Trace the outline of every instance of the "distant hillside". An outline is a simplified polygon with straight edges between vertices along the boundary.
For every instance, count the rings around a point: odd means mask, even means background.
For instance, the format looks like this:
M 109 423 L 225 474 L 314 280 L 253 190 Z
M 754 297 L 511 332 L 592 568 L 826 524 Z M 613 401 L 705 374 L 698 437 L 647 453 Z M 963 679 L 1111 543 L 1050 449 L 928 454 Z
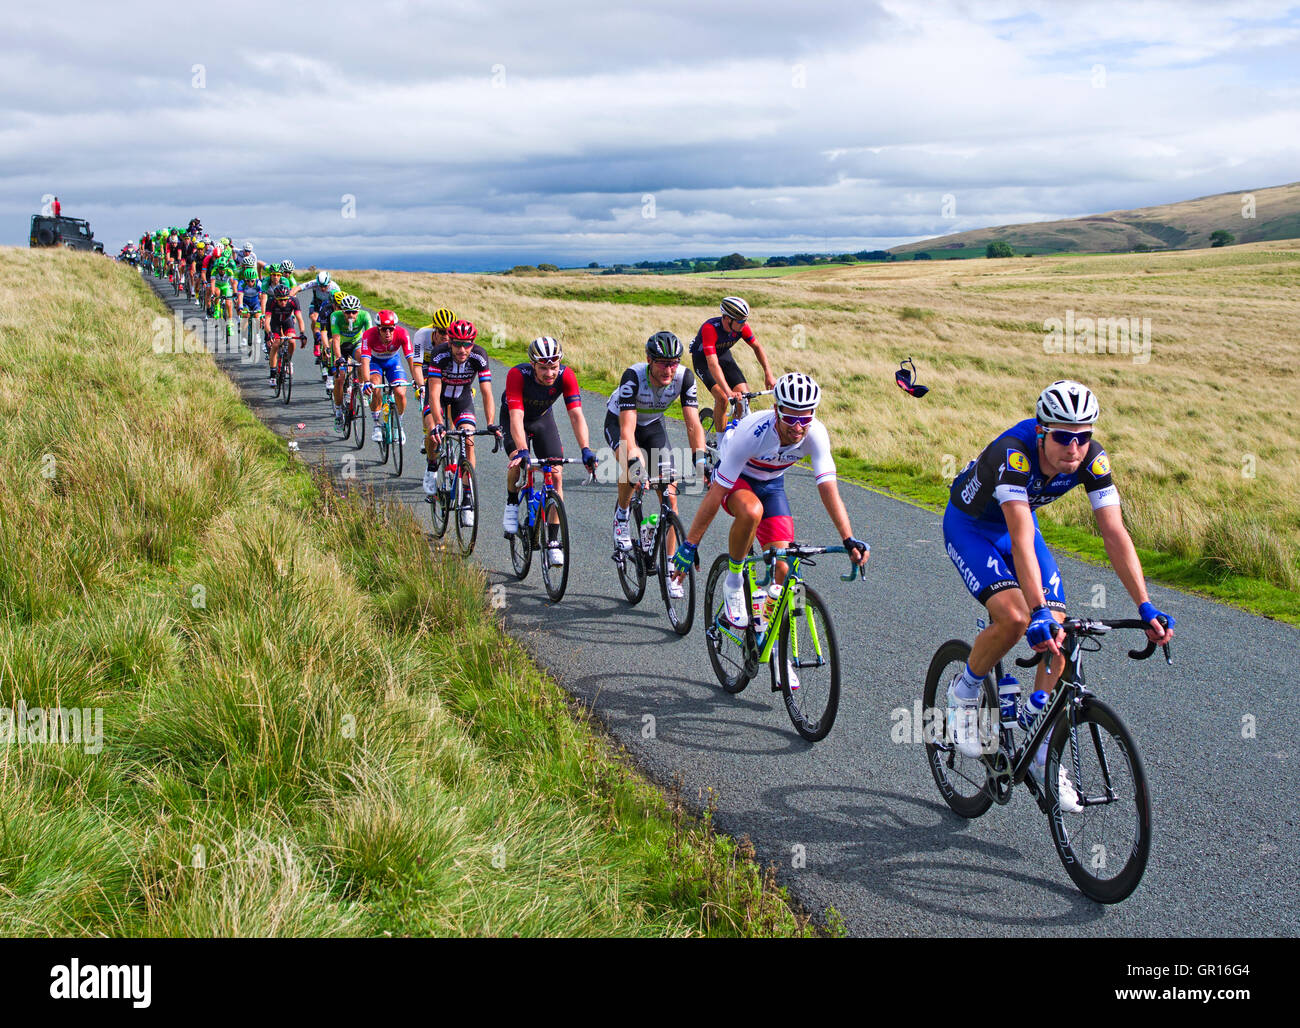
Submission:
M 1018 252 L 1047 253 L 1065 251 L 1104 252 L 1128 252 L 1143 247 L 1154 249 L 1196 249 L 1210 246 L 1210 234 L 1219 228 L 1229 231 L 1241 243 L 1300 237 L 1300 182 L 1280 186 L 1219 194 L 1158 206 L 1111 212 L 1081 218 L 977 229 L 895 247 L 890 251 L 900 256 L 926 250 L 938 258 L 947 250 L 982 250 L 993 240 L 1005 240 Z M 1254 195 L 1255 218 L 1243 218 L 1243 198 L 1248 194 Z

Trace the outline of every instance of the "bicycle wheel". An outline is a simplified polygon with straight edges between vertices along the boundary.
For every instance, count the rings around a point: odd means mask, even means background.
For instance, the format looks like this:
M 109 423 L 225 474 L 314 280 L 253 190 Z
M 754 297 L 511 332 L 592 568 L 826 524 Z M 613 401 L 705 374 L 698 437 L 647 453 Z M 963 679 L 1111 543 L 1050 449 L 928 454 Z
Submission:
M 621 587 L 629 604 L 635 606 L 643 598 L 646 585 L 646 557 L 641 545 L 640 528 L 642 509 L 640 500 L 634 497 L 629 505 L 628 529 L 632 542 L 631 550 L 617 550 L 614 557 Z
M 807 741 L 819 741 L 829 733 L 836 717 L 840 693 L 840 665 L 832 620 L 820 596 L 807 583 L 799 582 L 803 595 L 802 605 L 793 594 L 780 626 L 776 656 L 779 660 L 778 675 L 787 711 L 797 732 Z
M 446 532 L 449 514 L 452 506 L 455 483 L 452 477 L 447 473 L 447 468 L 451 461 L 451 456 L 448 443 L 444 440 L 438 449 L 436 456 L 436 468 L 435 473 L 436 485 L 431 505 L 431 519 L 435 537 L 441 538 Z
M 290 401 L 293 379 L 293 366 L 291 354 L 287 345 L 281 345 L 279 366 L 283 381 L 283 402 L 287 405 Z
M 692 566 L 683 577 L 681 583 L 683 596 L 677 599 L 669 595 L 670 575 L 674 569 L 672 559 L 676 546 L 687 537 L 678 516 L 666 510 L 661 516 L 658 532 L 658 554 L 657 567 L 661 593 L 671 625 L 680 637 L 689 634 L 693 625 L 695 596 L 695 574 Z
M 527 523 L 527 502 L 521 502 L 518 506 L 519 521 L 517 531 L 508 537 L 511 554 L 512 566 L 518 579 L 526 578 L 531 565 L 533 548 L 532 544 L 534 527 Z M 527 495 L 521 491 L 521 498 Z
M 381 400 L 380 413 L 380 439 L 379 443 L 380 453 L 380 466 L 388 462 L 390 447 L 390 420 L 388 416 L 388 411 L 394 401 L 390 397 Z
M 363 402 L 360 384 L 353 380 L 348 387 L 349 394 L 346 398 L 345 411 L 345 417 L 350 420 L 354 435 L 352 444 L 355 450 L 359 450 L 364 446 L 366 438 L 366 419 L 365 415 L 369 405 Z
M 919 731 L 924 739 L 927 761 L 939 790 L 952 810 L 960 816 L 973 819 L 985 814 L 994 801 L 987 784 L 987 773 L 982 760 L 965 756 L 958 750 L 947 729 L 947 686 L 954 675 L 964 667 L 970 652 L 970 644 L 961 640 L 949 640 L 940 646 L 931 661 L 924 686 L 922 705 L 923 723 L 913 727 L 913 740 Z M 991 702 L 986 678 L 980 713 L 981 724 L 987 716 L 993 724 L 1000 723 L 1000 711 L 995 693 Z
M 401 420 L 395 397 L 389 404 L 389 436 L 391 440 L 390 446 L 392 450 L 395 465 L 394 476 L 400 476 L 403 470 L 404 448 L 402 440 L 402 427 Z
M 1075 712 L 1073 726 L 1068 711 L 1057 720 L 1050 740 L 1045 772 L 1051 833 L 1055 846 L 1069 876 L 1084 894 L 1102 904 L 1118 903 L 1128 897 L 1141 881 L 1148 859 L 1151 840 L 1151 803 L 1146 774 L 1134 740 L 1113 708 L 1088 694 Z M 1076 813 L 1062 811 L 1059 796 L 1058 770 L 1062 765 L 1084 808 Z
M 273 375 L 273 396 L 279 397 L 281 393 L 283 385 L 283 366 L 282 362 L 278 364 Z
M 478 528 L 477 505 L 477 484 L 475 471 L 466 458 L 462 458 L 455 506 L 451 514 L 455 519 L 456 532 L 461 554 L 467 557 L 473 552 Z M 465 526 L 466 515 L 469 515 L 472 524 Z
M 734 695 L 746 688 L 756 671 L 756 648 L 754 631 L 752 625 L 740 631 L 728 625 L 723 617 L 725 605 L 723 587 L 729 567 L 729 555 L 725 552 L 716 558 L 707 576 L 705 593 L 706 645 L 711 665 L 722 689 Z M 743 575 L 747 605 L 749 602 L 749 575 Z
M 542 551 L 542 575 L 547 594 L 553 603 L 558 603 L 562 598 L 566 589 L 571 555 L 566 511 L 563 502 L 555 492 L 547 491 L 544 512 L 539 528 Z M 558 535 L 559 551 L 563 556 L 563 563 L 557 565 L 552 563 L 551 554 L 556 552 L 549 543 L 552 533 Z M 551 514 L 558 515 L 558 527 L 551 524 Z

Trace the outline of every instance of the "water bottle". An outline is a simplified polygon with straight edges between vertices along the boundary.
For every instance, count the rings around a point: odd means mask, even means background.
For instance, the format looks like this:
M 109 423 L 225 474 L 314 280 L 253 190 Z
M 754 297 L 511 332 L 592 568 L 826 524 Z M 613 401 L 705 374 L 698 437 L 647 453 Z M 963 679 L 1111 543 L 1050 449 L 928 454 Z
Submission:
M 528 494 L 527 503 L 527 518 L 525 519 L 527 524 L 533 524 L 536 520 L 541 498 L 538 491 L 533 491 Z
M 782 586 L 774 582 L 767 587 L 767 597 L 764 605 L 763 614 L 764 621 L 770 621 L 783 590 Z
M 1018 680 L 1010 674 L 1004 674 L 999 681 L 999 696 L 1001 711 L 1001 720 L 1004 725 L 1009 725 L 1017 722 L 1017 710 L 1020 688 Z
M 648 552 L 652 549 L 659 520 L 659 516 L 658 512 L 652 512 L 641 522 L 641 544 L 643 549 Z
M 1024 703 L 1019 718 L 1020 725 L 1026 732 L 1031 729 L 1036 719 L 1046 706 L 1048 699 L 1048 694 L 1041 690 L 1035 690 Z
M 751 622 L 756 633 L 760 635 L 766 632 L 768 626 L 766 606 L 767 595 L 764 590 L 757 590 L 751 593 Z

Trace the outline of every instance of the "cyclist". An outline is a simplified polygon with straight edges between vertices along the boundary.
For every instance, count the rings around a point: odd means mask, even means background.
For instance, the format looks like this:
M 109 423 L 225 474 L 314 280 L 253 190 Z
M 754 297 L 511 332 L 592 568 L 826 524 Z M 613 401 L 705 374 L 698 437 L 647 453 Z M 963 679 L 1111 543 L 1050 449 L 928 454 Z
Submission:
M 745 377 L 730 352 L 736 341 L 743 340 L 754 350 L 764 374 L 764 389 L 773 389 L 775 381 L 763 348 L 757 341 L 747 322 L 749 311 L 747 303 L 740 297 L 731 296 L 722 298 L 719 316 L 707 320 L 700 327 L 691 345 L 692 362 L 695 374 L 711 393 L 714 401 L 713 422 L 719 432 L 727 423 L 730 398 L 750 391 Z
M 648 473 L 650 466 L 673 469 L 673 460 L 669 449 L 664 413 L 674 402 L 680 402 L 690 447 L 696 454 L 696 468 L 702 471 L 704 460 L 704 433 L 698 417 L 698 399 L 695 375 L 681 364 L 684 348 L 678 337 L 668 331 L 659 331 L 649 337 L 645 345 L 646 361 L 629 367 L 624 373 L 617 390 L 608 402 L 604 428 L 605 440 L 619 461 L 618 493 L 613 528 L 615 548 L 626 551 L 632 548 L 628 506 L 633 490 L 628 465 L 638 460 Z M 669 596 L 681 599 L 683 588 L 680 578 L 673 577 L 668 582 Z M 676 493 L 669 493 L 669 504 L 677 511 Z M 664 489 L 660 486 L 655 488 L 662 500 Z M 669 539 L 667 545 L 675 546 L 679 540 Z
M 401 420 L 407 407 L 405 385 L 409 382 L 422 383 L 422 375 L 414 365 L 412 345 L 407 331 L 399 325 L 397 315 L 389 310 L 381 310 L 377 313 L 375 326 L 365 331 L 356 354 L 361 363 L 362 392 L 369 394 L 373 425 L 372 440 L 382 442 L 382 427 L 380 419 L 381 392 L 379 388 L 386 379 L 393 386 L 399 421 L 400 442 L 405 445 L 406 437 Z M 403 377 L 401 366 L 403 356 L 411 373 L 410 380 Z
M 329 344 L 332 350 L 334 375 L 333 391 L 335 424 L 336 430 L 343 426 L 343 393 L 346 381 L 346 370 L 365 332 L 373 326 L 368 312 L 362 311 L 359 298 L 339 291 L 333 298 L 337 308 L 329 320 Z
M 424 412 L 430 427 L 426 439 L 427 467 L 423 482 L 426 495 L 432 496 L 436 487 L 436 457 L 438 443 L 446 429 L 445 422 L 451 420 L 457 428 L 473 432 L 476 428 L 473 400 L 475 379 L 480 384 L 486 421 L 490 425 L 495 424 L 495 404 L 491 389 L 491 373 L 487 353 L 475 341 L 477 334 L 474 324 L 466 320 L 455 320 L 446 331 L 448 343 L 423 351 L 423 370 L 427 383 Z M 460 516 L 462 526 L 473 527 L 474 512 L 467 490 Z M 466 457 L 471 467 L 476 467 L 476 453 L 473 437 L 467 437 L 466 442 Z
M 988 609 L 990 624 L 976 638 L 965 668 L 954 676 L 948 687 L 949 722 L 958 750 L 970 757 L 981 756 L 978 717 L 981 682 L 1023 635 L 1035 651 L 1050 651 L 1052 658 L 1039 664 L 1034 688 L 1052 692 L 1066 662 L 1054 638 L 1065 615 L 1065 598 L 1059 570 L 1039 531 L 1035 511 L 1081 484 L 1085 487 L 1110 562 L 1146 622 L 1148 639 L 1164 644 L 1173 638 L 1173 617 L 1163 629 L 1155 619 L 1163 614 L 1150 603 L 1139 558 L 1122 520 L 1119 494 L 1113 483 L 1108 455 L 1092 435 L 1100 410 L 1095 394 L 1078 382 L 1063 380 L 1050 384 L 1038 398 L 1035 417 L 1021 421 L 1000 435 L 954 479 L 943 521 L 945 548 L 971 594 Z M 1060 791 L 1063 810 L 1079 811 L 1072 786 L 1063 780 Z M 1046 761 L 1046 742 L 1037 753 L 1038 764 Z
M 262 282 L 256 271 L 255 260 L 249 255 L 242 259 L 234 284 L 234 288 L 240 300 L 240 317 L 260 318 L 265 314 L 266 294 L 262 287 Z
M 329 318 L 333 311 L 333 297 L 341 288 L 333 282 L 329 271 L 321 271 L 316 275 L 315 279 L 294 288 L 295 295 L 299 292 L 310 289 L 312 294 L 309 309 L 309 317 L 313 333 L 313 357 L 319 359 L 321 354 L 321 337 L 327 333 Z M 322 378 L 327 377 L 328 372 L 322 367 Z
M 739 423 L 713 476 L 713 481 L 673 559 L 680 578 L 695 562 L 697 548 L 720 506 L 735 519 L 729 535 L 729 572 L 724 583 L 725 616 L 733 627 L 746 628 L 751 617 L 744 598 L 743 563 L 755 539 L 765 548 L 781 548 L 793 541 L 793 522 L 784 486 L 784 472 L 803 457 L 809 457 L 822 503 L 853 562 L 864 567 L 870 554 L 866 544 L 852 535 L 852 526 L 838 490 L 836 471 L 827 428 L 814 416 L 822 394 L 818 385 L 807 375 L 794 372 L 783 375 L 775 384 L 774 410 L 752 413 Z M 780 560 L 774 570 L 776 584 L 783 584 L 788 567 Z
M 589 446 L 589 433 L 582 407 L 578 383 L 572 368 L 561 365 L 563 347 L 552 337 L 538 337 L 528 345 L 529 361 L 509 369 L 501 400 L 502 426 L 511 455 L 506 474 L 507 497 L 503 521 L 504 534 L 508 538 L 518 531 L 518 489 L 522 471 L 531 461 L 530 447 L 542 458 L 562 458 L 563 448 L 551 408 L 555 400 L 563 395 L 573 431 L 581 450 L 582 463 L 594 474 L 596 456 Z M 546 544 L 552 550 L 551 565 L 564 564 L 557 520 L 555 528 L 548 528 Z M 555 476 L 555 491 L 563 499 L 562 474 Z
M 288 352 L 286 357 L 291 363 L 295 347 L 294 337 L 290 334 L 293 323 L 297 324 L 299 338 L 306 339 L 305 327 L 301 311 L 290 287 L 282 283 L 272 289 L 264 306 L 264 328 L 268 341 L 277 336 L 288 336 Z M 270 366 L 269 386 L 274 387 L 279 358 L 278 345 L 272 346 L 268 343 Z
M 178 284 L 178 271 L 181 259 L 181 244 L 180 237 L 176 230 L 174 228 L 167 238 L 165 246 L 166 268 L 169 280 L 174 284 Z

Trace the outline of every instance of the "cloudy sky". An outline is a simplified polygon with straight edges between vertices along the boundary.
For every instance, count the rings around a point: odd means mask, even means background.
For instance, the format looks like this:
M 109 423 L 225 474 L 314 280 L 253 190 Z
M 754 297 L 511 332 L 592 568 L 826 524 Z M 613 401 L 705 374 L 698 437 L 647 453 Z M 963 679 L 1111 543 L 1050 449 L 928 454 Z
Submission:
M 33 3 L 8 7 L 0 49 L 0 244 L 25 245 L 30 215 L 53 193 L 112 249 L 144 229 L 200 217 L 208 229 L 256 241 L 260 253 L 324 265 L 479 270 L 547 260 L 563 264 L 707 255 L 858 251 L 981 226 L 1080 215 L 1300 180 L 1300 3 L 780 2 L 524 0 L 283 4 L 148 4 L 124 3 Z

